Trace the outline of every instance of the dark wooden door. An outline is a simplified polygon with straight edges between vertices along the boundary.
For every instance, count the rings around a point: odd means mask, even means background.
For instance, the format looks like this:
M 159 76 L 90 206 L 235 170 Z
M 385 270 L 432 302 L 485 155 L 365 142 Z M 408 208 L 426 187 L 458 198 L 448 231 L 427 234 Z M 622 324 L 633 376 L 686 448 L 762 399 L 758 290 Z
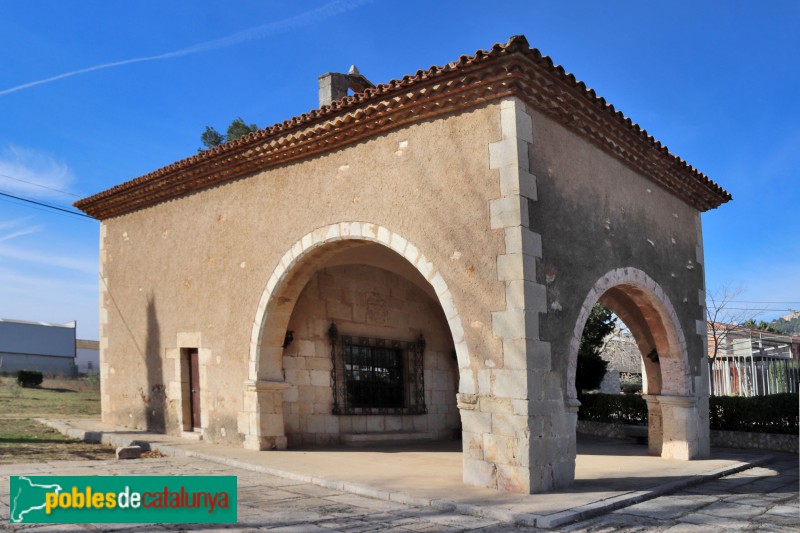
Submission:
M 192 417 L 192 424 L 193 428 L 201 428 L 200 407 L 200 388 L 198 351 L 196 349 L 189 352 L 190 374 L 190 386 L 191 394 L 190 398 Z

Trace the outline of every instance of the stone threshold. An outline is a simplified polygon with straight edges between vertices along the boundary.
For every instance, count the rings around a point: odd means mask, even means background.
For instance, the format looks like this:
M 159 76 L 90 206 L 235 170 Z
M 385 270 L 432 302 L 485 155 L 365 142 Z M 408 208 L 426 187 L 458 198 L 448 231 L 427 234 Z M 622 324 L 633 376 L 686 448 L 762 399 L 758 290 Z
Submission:
M 511 524 L 551 529 L 606 514 L 613 511 L 675 492 L 768 463 L 774 459 L 775 455 L 765 455 L 698 475 L 691 475 L 645 490 L 628 492 L 558 512 L 547 514 L 535 514 L 513 511 L 494 506 L 489 502 L 482 504 L 467 503 L 438 499 L 421 498 L 399 491 L 390 491 L 356 483 L 303 474 L 256 464 L 215 454 L 183 449 L 156 441 L 149 441 L 144 438 L 149 434 L 141 431 L 142 439 L 131 439 L 130 433 L 120 432 L 89 431 L 77 428 L 61 420 L 35 419 L 69 437 L 92 443 L 100 443 L 117 446 L 141 446 L 143 450 L 155 450 L 172 457 L 192 457 L 237 468 L 258 472 L 376 499 L 420 507 L 428 507 L 441 511 L 487 518 Z
M 389 444 L 397 444 L 416 443 L 435 440 L 433 433 L 427 432 L 377 432 L 373 433 L 349 433 L 341 434 L 341 441 L 344 446 L 365 446 Z

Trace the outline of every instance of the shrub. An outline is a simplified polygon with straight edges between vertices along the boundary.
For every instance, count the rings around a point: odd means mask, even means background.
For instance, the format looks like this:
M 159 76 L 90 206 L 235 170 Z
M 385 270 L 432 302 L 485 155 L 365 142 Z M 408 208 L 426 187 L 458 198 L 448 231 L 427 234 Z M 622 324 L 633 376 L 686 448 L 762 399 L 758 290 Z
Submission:
M 632 394 L 641 393 L 643 389 L 643 381 L 642 374 L 636 373 L 622 372 L 624 373 L 620 373 L 620 388 L 623 393 L 628 394 Z
M 36 387 L 40 386 L 43 381 L 43 376 L 42 372 L 36 371 L 25 370 L 21 370 L 17 372 L 16 380 L 19 385 L 23 387 Z
M 751 432 L 798 434 L 798 402 L 800 398 L 797 393 L 783 393 L 766 396 L 744 397 L 711 396 L 709 402 L 710 428 L 716 430 L 745 431 Z M 585 394 L 578 397 L 581 403 L 578 413 L 578 419 L 601 422 L 647 425 L 647 402 L 640 396 L 634 395 Z
M 100 390 L 100 376 L 99 372 L 94 372 L 89 374 L 86 378 L 86 382 L 90 389 L 95 390 Z
M 588 394 L 587 394 L 578 396 L 581 403 L 578 413 L 578 419 L 601 422 L 620 423 L 639 425 L 647 425 L 647 408 L 646 401 L 639 395 Z
M 605 338 L 614 330 L 615 320 L 611 311 L 597 302 L 592 309 L 583 330 L 578 352 L 575 379 L 575 385 L 578 393 L 599 388 L 607 370 L 608 362 L 603 359 L 600 354 Z
M 777 433 L 798 434 L 798 402 L 800 398 L 797 393 L 783 393 L 765 396 L 743 397 L 714 396 L 710 397 L 710 421 L 711 429 L 768 433 Z

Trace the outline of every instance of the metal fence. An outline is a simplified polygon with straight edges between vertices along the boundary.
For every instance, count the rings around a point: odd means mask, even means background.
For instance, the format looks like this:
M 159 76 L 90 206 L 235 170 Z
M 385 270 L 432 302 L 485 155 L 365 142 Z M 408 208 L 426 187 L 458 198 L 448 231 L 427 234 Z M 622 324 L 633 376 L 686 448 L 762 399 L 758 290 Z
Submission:
M 725 355 L 709 361 L 709 389 L 714 396 L 758 396 L 781 393 L 796 393 L 800 388 L 800 363 L 792 359 L 753 355 L 735 356 Z

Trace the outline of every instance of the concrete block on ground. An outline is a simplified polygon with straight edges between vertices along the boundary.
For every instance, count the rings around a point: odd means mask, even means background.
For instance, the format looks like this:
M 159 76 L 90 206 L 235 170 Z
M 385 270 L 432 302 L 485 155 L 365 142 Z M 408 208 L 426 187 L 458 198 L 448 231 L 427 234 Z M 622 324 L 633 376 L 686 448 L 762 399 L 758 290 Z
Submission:
M 116 448 L 116 459 L 137 459 L 141 457 L 142 451 L 142 447 L 138 446 L 121 446 Z

